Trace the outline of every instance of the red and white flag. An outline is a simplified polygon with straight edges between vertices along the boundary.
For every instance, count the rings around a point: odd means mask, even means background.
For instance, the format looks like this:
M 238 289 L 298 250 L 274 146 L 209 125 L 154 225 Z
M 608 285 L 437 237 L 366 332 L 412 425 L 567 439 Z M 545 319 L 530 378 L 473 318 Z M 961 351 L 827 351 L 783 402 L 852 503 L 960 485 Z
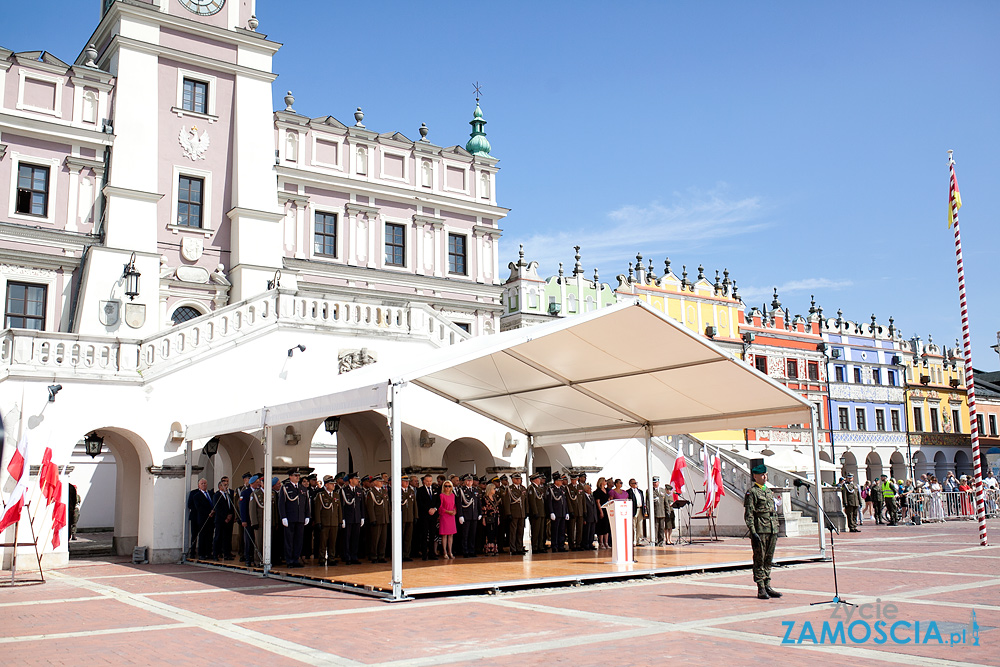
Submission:
M 61 481 L 57 478 L 53 496 L 55 500 L 55 505 L 53 509 L 52 538 L 51 543 L 54 550 L 60 545 L 60 532 L 67 524 L 67 505 L 61 500 L 62 486 Z
M 18 481 L 9 498 L 5 511 L 0 521 L 0 532 L 19 521 L 24 505 L 26 493 L 28 489 L 29 469 L 27 462 L 27 439 L 23 436 L 7 468 L 12 477 Z
M 50 447 L 46 447 L 43 457 L 41 467 L 39 473 L 39 483 L 42 494 L 46 499 L 46 505 L 49 505 L 59 500 L 59 495 L 61 491 L 61 484 L 58 477 L 58 467 L 51 461 L 52 451 Z
M 705 504 L 701 512 L 706 512 L 712 509 L 716 506 L 716 489 L 713 469 L 715 457 L 710 456 L 708 447 L 703 447 L 702 452 L 703 484 L 705 491 Z
M 718 449 L 712 467 L 712 474 L 716 491 L 714 507 L 718 507 L 721 500 L 725 493 L 722 475 L 721 457 L 719 456 Z
M 684 473 L 686 466 L 686 460 L 683 454 L 679 454 L 675 460 L 670 482 L 673 487 L 673 500 L 677 501 L 686 490 L 686 485 Z

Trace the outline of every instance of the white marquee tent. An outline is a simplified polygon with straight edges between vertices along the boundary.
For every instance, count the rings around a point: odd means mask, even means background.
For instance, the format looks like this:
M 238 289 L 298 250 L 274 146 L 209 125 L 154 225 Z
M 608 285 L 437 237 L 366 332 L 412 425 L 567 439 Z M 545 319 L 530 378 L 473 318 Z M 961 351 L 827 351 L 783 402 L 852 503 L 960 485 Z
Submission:
M 412 384 L 474 411 L 527 436 L 529 470 L 534 446 L 633 438 L 642 432 L 647 445 L 647 478 L 651 476 L 651 437 L 725 429 L 811 422 L 813 426 L 813 456 L 818 480 L 820 466 L 812 404 L 639 300 L 537 326 L 476 338 L 430 353 L 411 364 L 392 367 L 376 364 L 333 378 L 330 393 L 188 426 L 186 437 L 190 451 L 192 441 L 232 432 L 264 430 L 265 440 L 265 480 L 272 475 L 272 429 L 303 420 L 377 409 L 388 409 L 391 439 L 392 517 L 392 598 L 403 598 L 400 500 L 401 450 L 400 411 Z M 265 573 L 270 563 L 270 532 L 264 531 Z M 826 550 L 822 529 L 819 533 L 820 553 Z

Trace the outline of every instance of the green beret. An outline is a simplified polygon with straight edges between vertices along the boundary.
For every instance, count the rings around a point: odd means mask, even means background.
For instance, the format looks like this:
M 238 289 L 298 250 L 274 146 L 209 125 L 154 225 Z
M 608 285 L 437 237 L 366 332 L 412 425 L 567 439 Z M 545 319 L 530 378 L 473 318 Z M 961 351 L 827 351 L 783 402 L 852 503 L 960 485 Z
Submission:
M 762 464 L 758 464 L 751 469 L 751 473 L 755 475 L 762 474 L 767 474 L 767 469 L 766 465 Z

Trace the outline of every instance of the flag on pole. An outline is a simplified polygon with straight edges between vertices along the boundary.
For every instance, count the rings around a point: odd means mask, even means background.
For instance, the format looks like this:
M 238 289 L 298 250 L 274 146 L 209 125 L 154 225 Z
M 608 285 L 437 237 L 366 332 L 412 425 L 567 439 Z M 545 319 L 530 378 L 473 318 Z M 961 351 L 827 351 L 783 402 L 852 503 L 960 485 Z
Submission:
M 686 467 L 686 461 L 683 454 L 679 454 L 675 460 L 670 482 L 673 487 L 673 500 L 677 501 L 686 490 L 684 471 Z
M 958 212 L 962 206 L 962 202 L 954 167 L 954 161 L 952 160 L 949 165 L 950 173 L 949 202 L 948 215 L 949 229 L 953 226 L 957 218 Z
M 713 507 L 718 507 L 721 500 L 725 493 L 722 475 L 721 458 L 717 449 L 717 452 L 713 463 L 712 472 L 716 493 Z
M 62 490 L 62 482 L 57 478 L 53 496 L 55 500 L 55 505 L 53 509 L 52 538 L 51 544 L 53 549 L 57 549 L 60 544 L 60 532 L 67 524 L 67 506 L 62 500 L 61 496 Z
M 58 478 L 58 467 L 51 461 L 52 451 L 50 447 L 46 447 L 43 457 L 41 467 L 39 473 L 39 483 L 42 494 L 46 500 L 46 505 L 51 504 L 59 499 L 59 492 L 61 485 Z
M 23 436 L 8 466 L 8 471 L 17 482 L 8 500 L 7 508 L 0 520 L 0 532 L 19 521 L 24 505 L 26 493 L 28 489 L 29 469 L 27 462 L 27 439 Z
M 716 494 L 715 481 L 713 473 L 714 457 L 710 456 L 707 445 L 701 449 L 702 451 L 703 485 L 705 490 L 705 504 L 701 511 L 703 513 L 712 509 L 715 507 L 715 498 Z

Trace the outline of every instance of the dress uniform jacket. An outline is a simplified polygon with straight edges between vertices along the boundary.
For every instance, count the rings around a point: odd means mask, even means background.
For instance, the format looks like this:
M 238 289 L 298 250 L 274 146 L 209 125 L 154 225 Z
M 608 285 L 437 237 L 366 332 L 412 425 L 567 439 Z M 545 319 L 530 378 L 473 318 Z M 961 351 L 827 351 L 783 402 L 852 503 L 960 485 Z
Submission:
M 554 484 L 547 489 L 545 496 L 545 508 L 551 522 L 551 548 L 555 551 L 565 551 L 566 518 L 569 512 L 568 490 Z
M 409 485 L 405 488 L 401 488 L 401 507 L 402 537 L 402 558 L 410 558 L 411 554 L 414 525 L 417 518 L 417 505 L 415 489 Z
M 365 501 L 365 516 L 369 534 L 369 555 L 372 561 L 386 560 L 384 556 L 386 548 L 390 511 L 389 493 L 386 488 L 378 489 L 373 486 L 368 490 Z
M 341 507 L 341 495 L 339 490 L 328 491 L 324 488 L 317 493 L 313 499 L 313 515 L 319 535 L 315 557 L 322 561 L 336 561 L 337 539 L 341 522 L 343 518 Z
M 532 482 L 526 492 L 528 516 L 530 521 L 532 552 L 537 553 L 545 550 L 546 523 L 549 515 L 546 511 L 545 486 Z
M 479 489 L 475 487 L 468 488 L 460 485 L 456 490 L 456 521 L 463 520 L 458 523 L 458 548 L 465 557 L 474 557 L 476 550 L 476 539 L 477 525 L 482 512 Z
M 753 571 L 754 581 L 760 586 L 769 586 L 772 562 L 779 528 L 773 493 L 770 488 L 754 483 L 747 492 L 744 499 L 745 521 L 751 533 L 753 553 Z
M 566 491 L 570 518 L 568 524 L 568 535 L 570 548 L 582 548 L 584 521 L 584 495 L 583 486 L 575 482 L 566 485 Z
M 358 553 L 360 534 L 360 524 L 365 518 L 365 491 L 360 485 L 353 487 L 349 485 L 341 488 L 342 527 L 345 531 L 343 545 L 345 562 L 356 562 L 358 558 Z
M 298 565 L 302 554 L 305 521 L 310 518 L 311 510 L 308 490 L 301 486 L 294 485 L 290 481 L 286 481 L 278 491 L 278 515 L 281 520 L 287 520 L 288 524 L 284 531 L 284 551 L 287 564 L 292 565 Z
M 860 491 L 855 483 L 851 482 L 845 482 L 841 488 L 843 503 L 849 530 L 853 531 L 857 531 L 857 519 L 861 503 L 861 498 Z
M 519 484 L 513 484 L 506 488 L 502 501 L 505 514 L 508 518 L 508 533 L 510 554 L 515 554 L 524 550 L 524 531 L 527 512 L 527 489 Z

